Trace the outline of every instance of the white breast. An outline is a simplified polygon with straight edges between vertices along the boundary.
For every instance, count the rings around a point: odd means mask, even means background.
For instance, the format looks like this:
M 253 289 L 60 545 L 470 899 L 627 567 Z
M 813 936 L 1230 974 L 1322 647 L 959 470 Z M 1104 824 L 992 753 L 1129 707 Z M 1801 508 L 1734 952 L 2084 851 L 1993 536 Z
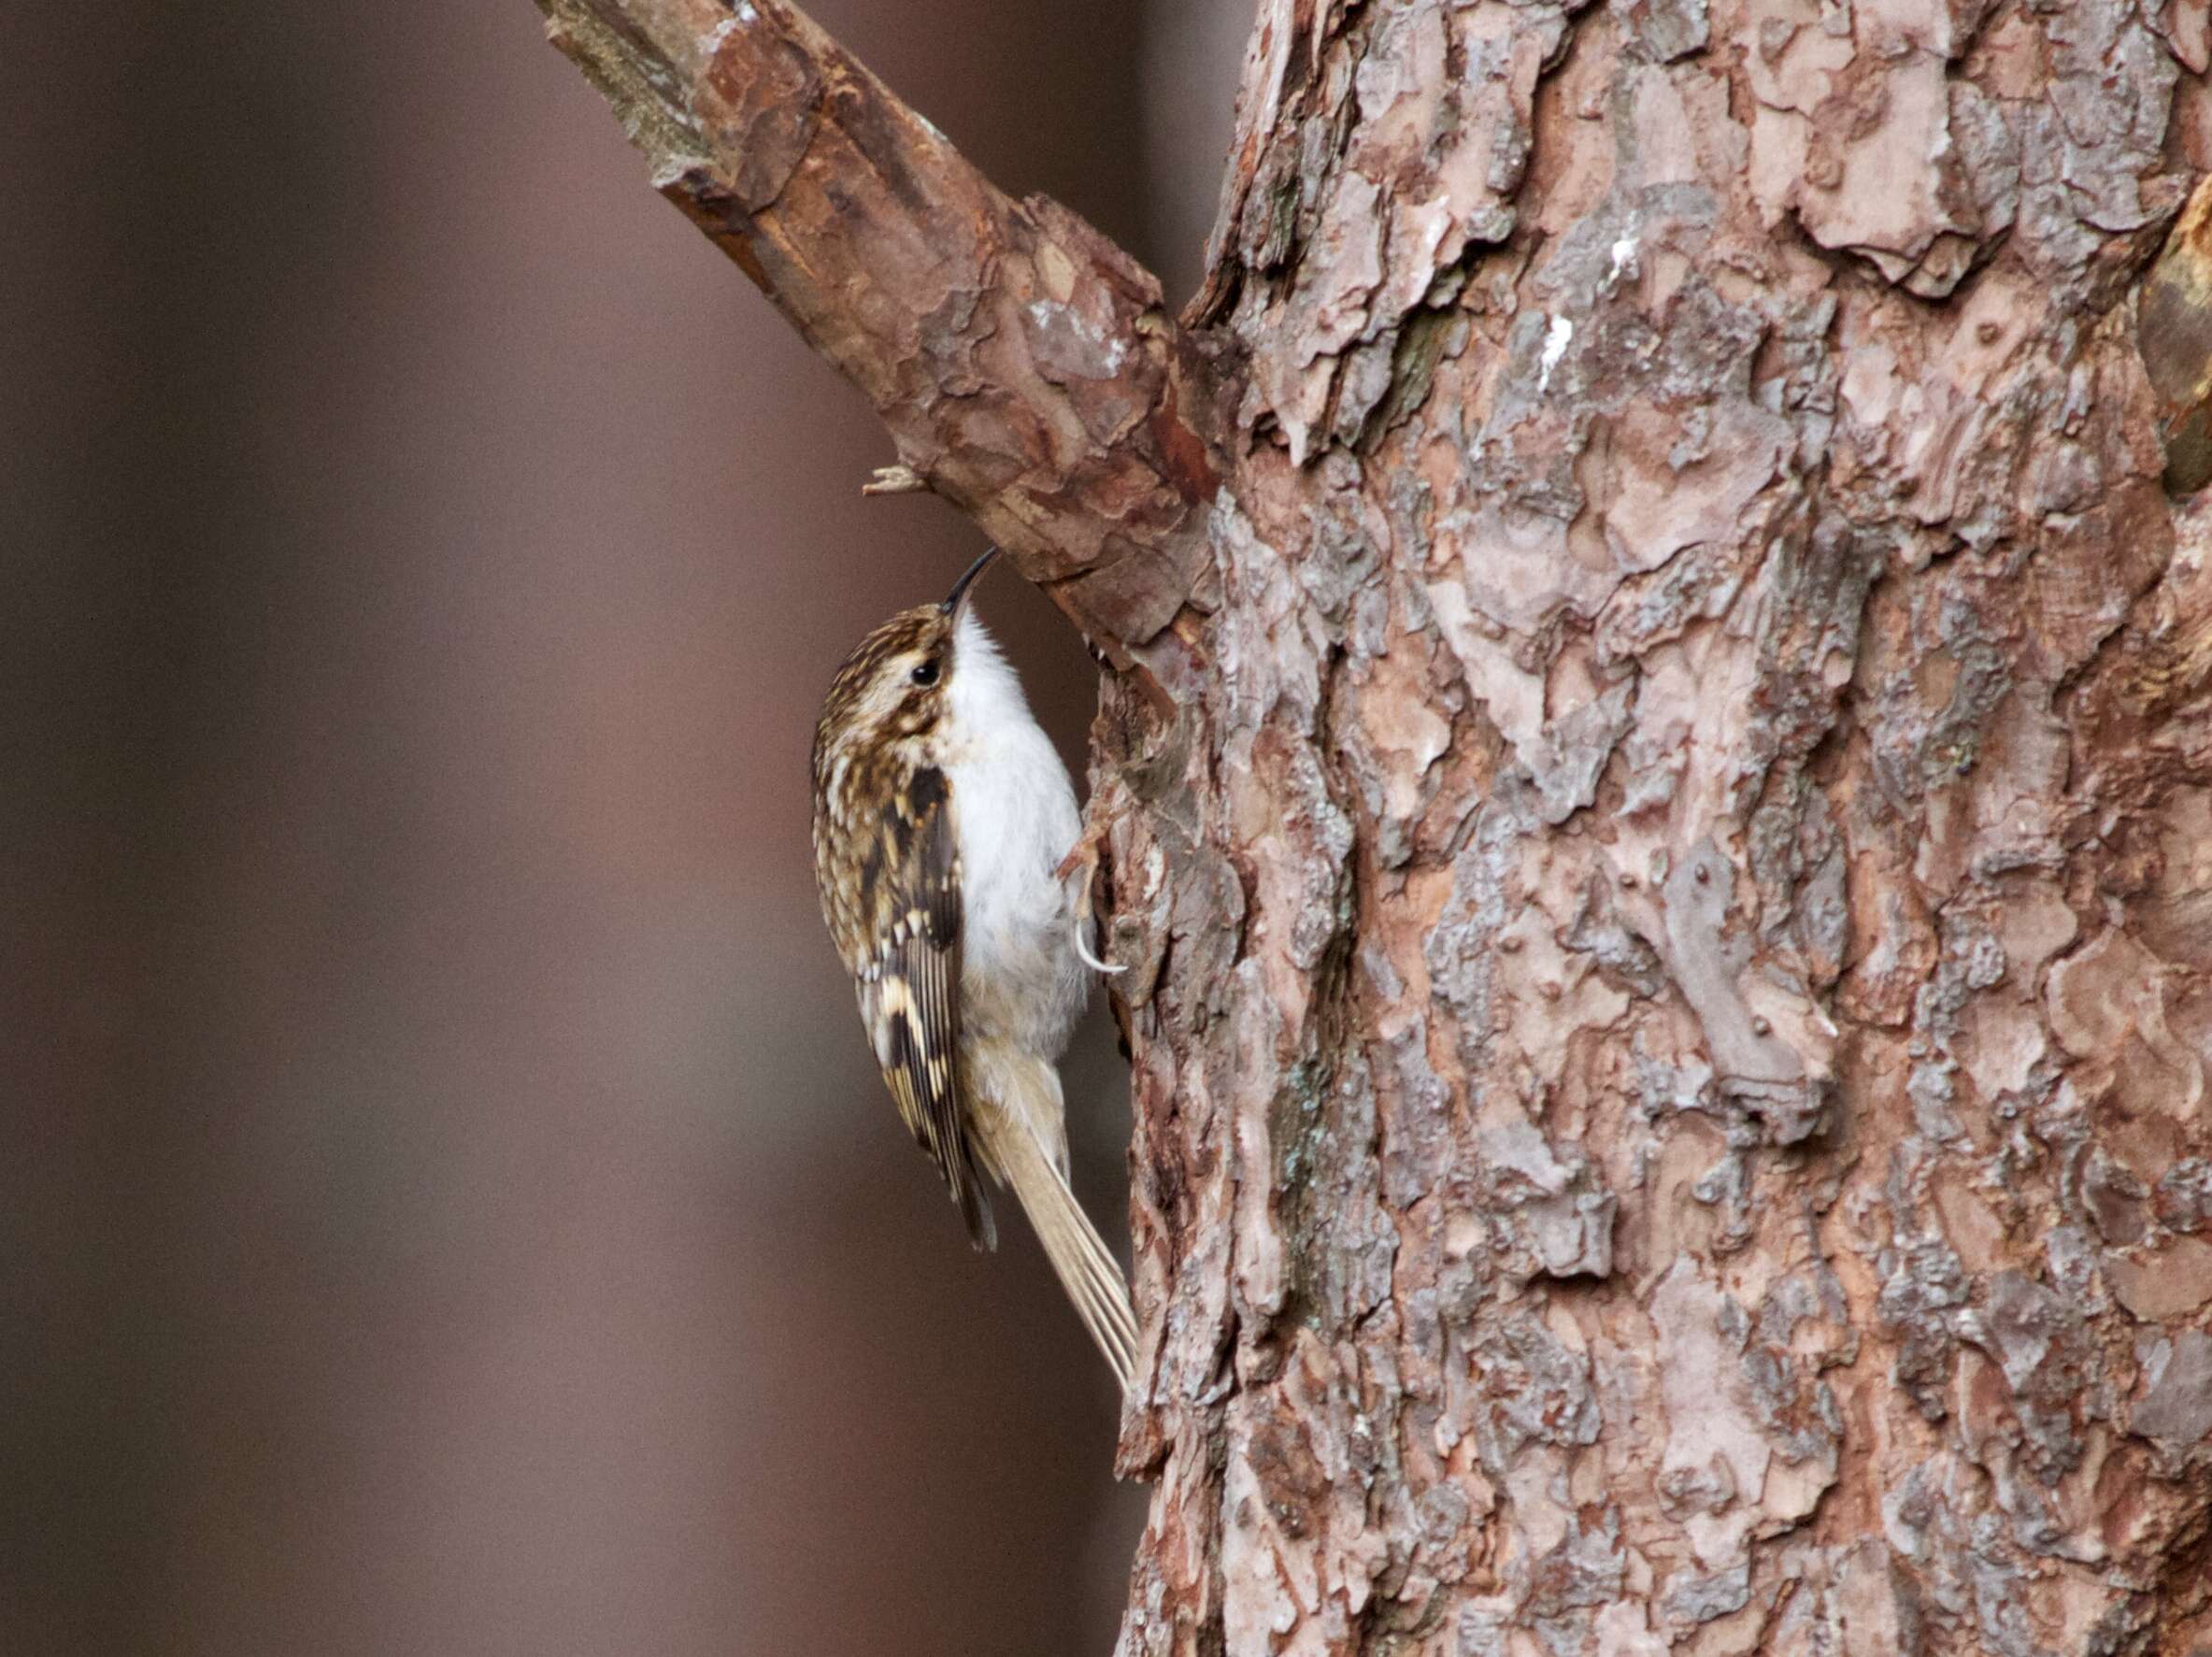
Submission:
M 964 1034 L 978 1039 L 1007 1039 L 1039 1058 L 1055 1062 L 1064 1049 L 1088 993 L 1088 971 L 1076 952 L 1067 889 L 1053 873 L 1077 839 L 1080 820 L 1067 770 L 1028 707 L 1017 677 L 970 609 L 963 613 L 955 640 L 946 722 L 937 746 L 955 815 L 963 901 L 962 999 Z

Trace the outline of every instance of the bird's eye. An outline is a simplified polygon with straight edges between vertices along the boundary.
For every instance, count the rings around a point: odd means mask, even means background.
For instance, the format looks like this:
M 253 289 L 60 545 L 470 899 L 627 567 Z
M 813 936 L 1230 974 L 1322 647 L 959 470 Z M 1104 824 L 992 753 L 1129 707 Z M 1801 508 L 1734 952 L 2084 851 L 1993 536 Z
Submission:
M 919 686 L 929 686 L 936 683 L 939 677 L 939 664 L 935 658 L 923 660 L 913 667 L 910 674 L 911 682 Z

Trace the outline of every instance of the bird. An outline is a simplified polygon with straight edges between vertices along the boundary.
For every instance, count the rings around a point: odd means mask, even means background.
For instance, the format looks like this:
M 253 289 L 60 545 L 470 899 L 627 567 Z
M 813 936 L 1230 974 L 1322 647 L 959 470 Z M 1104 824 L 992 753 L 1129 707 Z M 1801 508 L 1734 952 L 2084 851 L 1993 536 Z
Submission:
M 1121 1268 L 1070 1190 L 1064 1097 L 1057 1065 L 1090 994 L 1092 970 L 1106 969 L 1082 938 L 1089 913 L 1071 902 L 1062 872 L 1081 828 L 1074 788 L 1057 751 L 1031 712 L 1015 671 L 974 611 L 973 588 L 998 550 L 992 547 L 963 574 L 944 601 L 903 610 L 867 635 L 835 673 L 812 742 L 813 847 L 821 909 L 835 947 L 852 978 L 862 1021 L 901 1120 L 941 1175 L 978 1250 L 996 1249 L 996 1226 L 986 1179 L 1013 1193 L 1087 1330 L 1128 1393 L 1135 1366 L 1138 1329 Z

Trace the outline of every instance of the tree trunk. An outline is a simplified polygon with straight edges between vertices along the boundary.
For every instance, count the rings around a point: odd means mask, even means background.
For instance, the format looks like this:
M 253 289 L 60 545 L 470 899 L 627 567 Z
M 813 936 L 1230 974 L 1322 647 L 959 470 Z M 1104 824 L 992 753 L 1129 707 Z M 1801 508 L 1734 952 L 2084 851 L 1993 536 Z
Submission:
M 881 407 L 915 476 L 977 515 L 1115 661 L 1093 736 L 1100 893 L 1134 1056 L 1135 1277 L 1148 1349 L 1120 1465 L 1158 1482 L 1120 1649 L 1136 1653 L 2190 1653 L 2212 1640 L 2212 566 L 2205 393 L 2212 236 L 2182 200 L 2212 159 L 2203 5 L 1537 4 L 1267 0 L 1251 43 L 1207 284 L 1178 328 L 1144 275 L 1062 208 L 998 197 L 795 11 L 761 0 L 543 0 L 683 203 Z

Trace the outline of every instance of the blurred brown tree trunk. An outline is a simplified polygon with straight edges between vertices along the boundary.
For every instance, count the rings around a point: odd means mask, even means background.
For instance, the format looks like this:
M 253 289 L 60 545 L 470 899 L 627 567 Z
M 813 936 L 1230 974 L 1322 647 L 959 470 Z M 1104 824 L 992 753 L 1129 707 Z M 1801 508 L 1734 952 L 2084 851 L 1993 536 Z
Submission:
M 1625 3 L 1267 0 L 1251 44 L 1207 287 L 1177 326 L 1144 275 L 1060 207 L 1001 198 L 796 12 L 763 0 L 545 0 L 561 39 L 611 92 L 669 190 L 882 408 L 906 464 L 1006 543 L 1112 658 L 1092 767 L 1118 990 L 1135 1057 L 1135 1270 L 1149 1350 L 1121 1464 L 1159 1482 L 1120 1646 L 1135 1653 L 2188 1653 L 2212 1642 L 2212 521 L 2185 497 L 2203 479 L 2204 279 L 2193 212 L 2153 268 L 2212 136 L 2202 7 Z

